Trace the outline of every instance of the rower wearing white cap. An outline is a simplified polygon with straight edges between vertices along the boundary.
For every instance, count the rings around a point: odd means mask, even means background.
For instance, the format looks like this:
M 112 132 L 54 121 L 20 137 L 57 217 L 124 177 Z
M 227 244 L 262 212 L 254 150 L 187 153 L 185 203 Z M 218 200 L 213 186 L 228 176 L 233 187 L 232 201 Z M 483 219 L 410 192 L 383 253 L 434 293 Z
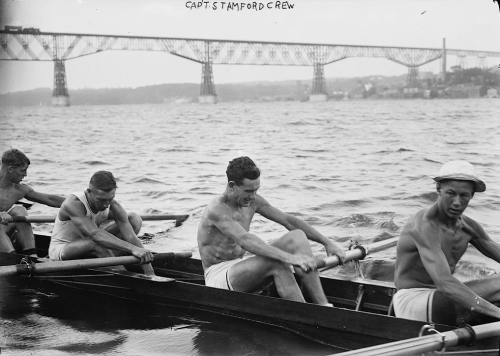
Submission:
M 394 297 L 394 309 L 397 317 L 451 325 L 465 323 L 473 324 L 478 322 L 478 315 L 483 314 L 500 320 L 500 308 L 493 303 L 500 303 L 500 275 L 468 281 L 463 283 L 453 276 L 457 263 L 468 248 L 469 243 L 485 256 L 500 263 L 500 245 L 494 242 L 477 222 L 463 214 L 474 194 L 486 191 L 486 184 L 476 175 L 473 165 L 464 161 L 452 161 L 443 165 L 438 176 L 433 177 L 438 195 L 437 201 L 430 207 L 422 210 L 411 217 L 402 230 L 398 243 L 395 272 L 395 284 L 398 290 Z

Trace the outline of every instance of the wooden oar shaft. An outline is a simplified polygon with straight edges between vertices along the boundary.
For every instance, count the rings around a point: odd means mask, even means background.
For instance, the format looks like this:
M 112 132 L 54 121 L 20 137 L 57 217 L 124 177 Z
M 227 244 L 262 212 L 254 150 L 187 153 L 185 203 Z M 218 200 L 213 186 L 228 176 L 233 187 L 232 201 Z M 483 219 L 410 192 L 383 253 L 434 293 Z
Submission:
M 13 222 L 41 223 L 54 223 L 56 218 L 55 216 L 51 215 L 40 215 L 36 216 L 13 216 Z M 176 223 L 181 223 L 187 219 L 190 215 L 178 215 L 150 214 L 140 215 L 141 219 L 144 221 L 169 220 L 176 220 Z
M 363 246 L 364 250 L 360 248 L 355 248 L 351 250 L 346 251 L 346 257 L 344 262 L 348 262 L 354 260 L 363 259 L 365 256 L 365 251 L 367 255 L 393 246 L 397 243 L 398 237 L 385 240 L 376 242 L 366 246 Z M 319 259 L 316 263 L 318 268 L 331 267 L 335 267 L 340 263 L 340 259 L 335 254 L 334 256 L 330 256 Z
M 22 264 L 9 266 L 4 266 L 0 267 L 0 276 L 31 274 L 39 274 L 72 270 L 87 268 L 94 268 L 132 264 L 136 264 L 140 262 L 139 258 L 132 256 L 120 256 L 118 257 L 112 257 L 85 259 L 62 261 L 51 261 L 39 263 Z M 171 252 L 167 253 L 159 253 L 154 255 L 154 261 L 166 261 L 175 258 L 185 258 L 193 256 L 191 252 Z
M 469 328 L 461 328 L 439 334 L 434 334 L 390 343 L 351 351 L 334 355 L 336 356 L 350 356 L 354 355 L 373 356 L 391 356 L 414 355 L 432 351 L 438 351 L 443 349 L 443 346 L 448 347 L 467 344 L 475 339 L 479 340 L 493 337 L 500 336 L 500 322 L 473 326 L 473 334 Z

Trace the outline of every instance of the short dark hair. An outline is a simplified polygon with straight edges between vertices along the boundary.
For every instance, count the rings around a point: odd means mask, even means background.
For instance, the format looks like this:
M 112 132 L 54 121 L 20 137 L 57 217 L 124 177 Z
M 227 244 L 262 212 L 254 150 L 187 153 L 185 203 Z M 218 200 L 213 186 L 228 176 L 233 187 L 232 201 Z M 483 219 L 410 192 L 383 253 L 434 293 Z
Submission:
M 93 174 L 90 180 L 90 185 L 96 188 L 105 192 L 109 192 L 112 190 L 117 188 L 117 184 L 115 179 L 112 173 L 108 171 L 100 170 L 102 171 L 98 171 Z
M 260 170 L 250 158 L 245 156 L 241 156 L 230 161 L 226 171 L 228 181 L 234 181 L 238 186 L 242 185 L 245 178 L 247 179 L 254 180 L 260 177 Z
M 445 184 L 452 181 L 464 181 L 468 182 L 472 184 L 472 195 L 473 193 L 473 196 L 476 191 L 476 183 L 473 181 L 467 180 L 449 179 L 444 179 L 437 182 L 436 183 L 436 188 L 437 190 L 440 189 L 442 184 Z
M 2 153 L 2 164 L 4 164 L 8 166 L 12 166 L 19 167 L 25 165 L 25 164 L 30 165 L 30 161 L 26 155 L 22 152 L 20 150 L 12 148 Z

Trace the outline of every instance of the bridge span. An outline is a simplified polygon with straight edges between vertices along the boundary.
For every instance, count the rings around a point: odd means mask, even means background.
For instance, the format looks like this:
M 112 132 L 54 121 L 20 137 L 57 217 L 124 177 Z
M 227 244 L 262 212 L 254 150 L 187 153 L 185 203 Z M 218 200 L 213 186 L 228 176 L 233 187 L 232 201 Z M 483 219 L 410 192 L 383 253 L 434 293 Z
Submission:
M 0 31 L 0 60 L 33 61 L 54 61 L 54 81 L 52 106 L 69 106 L 69 94 L 66 80 L 65 61 L 103 51 L 120 50 L 145 51 L 161 51 L 200 63 L 202 67 L 202 77 L 199 102 L 214 104 L 217 100 L 212 68 L 213 64 L 252 65 L 313 66 L 313 78 L 310 96 L 311 101 L 327 101 L 327 92 L 323 66 L 348 58 L 357 57 L 369 57 L 386 58 L 407 67 L 408 71 L 406 87 L 410 89 L 420 87 L 418 67 L 438 59 L 442 60 L 442 77 L 446 75 L 446 55 L 455 55 L 463 63 L 468 56 L 477 56 L 480 66 L 484 66 L 487 57 L 500 57 L 500 52 L 447 49 L 443 38 L 443 48 L 426 48 L 326 44 L 226 40 L 183 38 L 126 36 L 87 34 L 41 32 L 37 29 L 6 28 Z

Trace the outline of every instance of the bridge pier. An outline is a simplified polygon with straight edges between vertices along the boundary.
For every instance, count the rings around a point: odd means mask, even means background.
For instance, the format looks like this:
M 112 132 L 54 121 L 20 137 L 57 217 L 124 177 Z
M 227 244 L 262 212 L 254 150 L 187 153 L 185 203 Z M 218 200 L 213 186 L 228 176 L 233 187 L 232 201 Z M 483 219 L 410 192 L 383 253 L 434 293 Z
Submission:
M 442 58 L 441 78 L 443 83 L 446 83 L 446 78 L 447 80 L 446 73 L 446 41 L 444 37 L 443 40 L 443 44 L 442 53 L 441 60 Z
M 65 69 L 65 64 L 64 60 L 54 60 L 54 85 L 52 99 L 52 106 L 63 107 L 70 106 L 69 96 L 67 86 L 66 76 Z
M 314 63 L 314 76 L 310 95 L 309 100 L 315 102 L 322 102 L 328 100 L 324 75 L 324 65 L 321 63 Z
M 200 95 L 198 99 L 199 103 L 203 103 L 214 104 L 217 102 L 217 96 L 215 91 L 215 87 L 213 83 L 212 63 L 210 61 L 202 63 L 202 82 L 201 86 Z
M 420 83 L 418 71 L 418 66 L 408 66 L 408 71 L 406 88 L 410 89 L 420 88 Z

